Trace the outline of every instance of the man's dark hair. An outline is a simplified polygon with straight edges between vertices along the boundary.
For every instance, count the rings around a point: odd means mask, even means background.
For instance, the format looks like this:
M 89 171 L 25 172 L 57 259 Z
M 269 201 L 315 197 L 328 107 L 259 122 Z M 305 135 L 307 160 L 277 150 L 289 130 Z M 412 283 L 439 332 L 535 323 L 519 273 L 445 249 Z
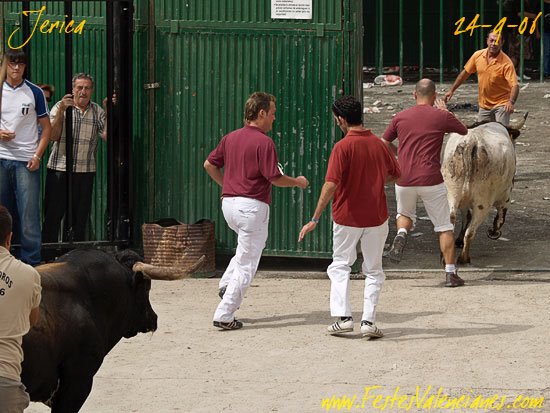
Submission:
M 49 92 L 50 95 L 49 99 L 47 96 L 46 99 L 49 102 L 53 99 L 55 88 L 53 85 L 45 84 L 37 84 L 37 86 L 41 88 L 44 92 Z
M 424 97 L 429 97 L 433 96 L 436 92 L 436 88 L 435 84 L 432 80 L 428 79 L 421 79 L 421 80 L 417 82 L 415 89 L 417 95 Z
M 352 96 L 344 96 L 339 98 L 335 101 L 332 106 L 332 111 L 335 116 L 344 118 L 348 124 L 352 126 L 357 125 L 362 125 L 362 105 L 357 99 Z
M 6 243 L 8 236 L 12 231 L 12 218 L 7 208 L 0 204 L 0 245 L 6 245 Z
M 22 49 L 14 49 L 8 48 L 6 51 L 4 56 L 7 60 L 7 62 L 12 63 L 18 63 L 27 64 L 27 57 L 25 53 Z
M 274 96 L 268 93 L 262 92 L 255 92 L 250 95 L 245 104 L 244 113 L 244 119 L 245 123 L 256 120 L 260 111 L 264 109 L 267 113 L 270 108 L 270 102 L 275 102 L 276 100 Z

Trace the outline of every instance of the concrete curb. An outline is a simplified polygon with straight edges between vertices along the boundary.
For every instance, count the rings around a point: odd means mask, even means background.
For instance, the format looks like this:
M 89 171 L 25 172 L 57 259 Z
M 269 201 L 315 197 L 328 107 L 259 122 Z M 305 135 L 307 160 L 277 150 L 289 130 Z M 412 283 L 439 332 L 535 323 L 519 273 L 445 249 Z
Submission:
M 459 269 L 460 274 L 473 274 L 469 278 L 489 280 L 508 281 L 545 282 L 550 282 L 550 269 L 494 269 L 472 268 L 470 269 Z M 287 279 L 320 280 L 328 279 L 326 272 L 298 271 L 282 271 L 262 270 L 257 273 L 256 278 L 267 279 Z M 385 270 L 386 278 L 390 280 L 393 279 L 440 279 L 443 274 L 441 269 L 436 270 L 412 269 L 395 270 Z M 353 273 L 350 279 L 364 279 L 363 275 L 359 273 Z

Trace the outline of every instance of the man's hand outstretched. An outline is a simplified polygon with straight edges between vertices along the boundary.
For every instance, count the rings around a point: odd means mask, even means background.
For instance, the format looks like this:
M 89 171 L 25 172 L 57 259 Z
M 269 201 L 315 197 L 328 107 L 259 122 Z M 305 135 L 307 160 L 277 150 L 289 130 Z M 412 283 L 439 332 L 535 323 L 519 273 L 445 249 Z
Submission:
M 299 234 L 299 238 L 298 241 L 301 242 L 304 238 L 306 234 L 312 231 L 316 228 L 317 224 L 316 222 L 312 221 L 309 222 L 303 226 Z

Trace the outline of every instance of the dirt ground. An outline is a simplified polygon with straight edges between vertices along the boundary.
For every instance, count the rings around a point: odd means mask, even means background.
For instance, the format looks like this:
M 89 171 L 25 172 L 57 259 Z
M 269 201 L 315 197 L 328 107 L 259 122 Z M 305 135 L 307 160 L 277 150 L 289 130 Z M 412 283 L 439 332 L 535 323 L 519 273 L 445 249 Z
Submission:
M 471 254 L 472 258 L 471 268 L 498 268 L 506 270 L 525 269 L 550 269 L 550 248 L 547 243 L 550 238 L 550 147 L 550 83 L 531 82 L 522 84 L 512 121 L 518 121 L 529 111 L 528 119 L 516 143 L 517 170 L 512 198 L 513 203 L 508 212 L 501 239 L 494 241 L 485 236 L 485 228 L 491 224 L 496 211 L 490 214 L 485 224 L 480 227 L 473 243 Z M 365 108 L 377 107 L 381 113 L 366 113 L 365 118 L 365 125 L 373 130 L 375 134 L 382 135 L 392 116 L 397 112 L 413 105 L 414 101 L 412 95 L 413 83 L 398 87 L 376 87 L 365 89 L 364 98 Z M 393 265 L 388 261 L 387 268 L 403 269 L 412 268 L 426 269 L 438 267 L 437 244 L 432 225 L 419 202 L 417 229 L 409 241 L 403 261 L 397 266 Z M 473 123 L 476 119 L 477 109 L 477 84 L 471 82 L 463 85 L 458 89 L 449 104 L 457 116 L 467 124 Z M 395 216 L 395 197 L 393 188 L 389 187 L 387 192 L 391 215 Z M 438 85 L 438 92 L 442 97 L 451 84 Z M 391 229 L 389 239 L 393 239 L 395 228 Z
M 326 261 L 290 268 L 269 260 L 262 260 L 259 273 L 237 315 L 246 325 L 241 331 L 221 332 L 212 327 L 211 318 L 217 302 L 217 279 L 191 279 L 173 282 L 154 282 L 150 300 L 160 319 L 157 333 L 121 341 L 108 356 L 95 378 L 93 390 L 82 410 L 87 413 L 120 412 L 304 412 L 337 411 L 321 404 L 324 398 L 357 396 L 350 408 L 342 406 L 341 411 L 375 412 L 379 411 L 440 412 L 450 410 L 413 404 L 408 410 L 397 406 L 373 407 L 371 398 L 362 404 L 366 386 L 379 386 L 369 394 L 391 397 L 396 393 L 412 397 L 417 392 L 470 398 L 498 396 L 504 410 L 511 412 L 550 412 L 550 316 L 550 248 L 548 244 L 550 203 L 550 99 L 542 97 L 550 92 L 550 84 L 530 83 L 520 94 L 515 119 L 528 110 L 530 114 L 517 146 L 518 169 L 512 204 L 501 240 L 492 241 L 480 230 L 472 249 L 472 266 L 460 269 L 468 285 L 455 289 L 443 288 L 437 253 L 437 241 L 428 220 L 419 219 L 416 235 L 410 239 L 403 261 L 398 265 L 385 263 L 387 276 L 378 310 L 377 323 L 387 334 L 380 340 L 363 340 L 358 332 L 363 280 L 352 280 L 352 297 L 356 331 L 344 337 L 329 337 L 323 332 L 331 320 L 328 308 L 329 283 L 324 272 Z M 366 125 L 378 135 L 382 134 L 392 114 L 413 104 L 412 84 L 396 88 L 377 87 L 365 90 L 365 106 L 372 108 L 377 100 L 381 112 L 365 114 Z M 476 86 L 468 83 L 459 89 L 451 103 L 476 104 Z M 467 122 L 476 118 L 474 111 L 456 110 L 457 115 Z M 539 400 L 546 398 L 537 409 L 521 408 L 521 402 Z M 49 411 L 44 405 L 32 403 L 27 412 L 36 413 Z M 392 188 L 388 188 L 389 204 L 395 214 L 395 201 Z M 490 410 L 463 408 L 454 411 L 470 412 Z
M 361 338 L 356 321 L 356 331 L 343 337 L 327 336 L 324 331 L 331 320 L 328 309 L 329 280 L 323 279 L 265 278 L 269 275 L 281 278 L 281 273 L 260 272 L 237 315 L 246 324 L 242 330 L 226 332 L 212 328 L 211 318 L 217 302 L 217 279 L 192 279 L 173 282 L 154 282 L 150 300 L 159 317 L 159 330 L 151 336 L 142 334 L 129 340 L 123 339 L 107 357 L 95 378 L 92 392 L 81 412 L 88 413 L 237 412 L 241 413 L 338 411 L 321 407 L 322 399 L 345 396 L 358 398 L 351 411 L 371 413 L 381 411 L 368 402 L 363 409 L 360 405 L 367 386 L 382 386 L 374 392 L 390 398 L 397 391 L 402 395 L 414 395 L 418 385 L 422 394 L 432 386 L 432 396 L 442 387 L 442 393 L 454 397 L 506 397 L 507 412 L 531 412 L 511 407 L 516 397 L 545 398 L 543 406 L 532 412 L 550 412 L 550 380 L 550 317 L 550 274 L 533 276 L 508 276 L 503 280 L 496 274 L 475 272 L 463 273 L 467 286 L 455 289 L 442 288 L 442 275 L 425 272 L 405 279 L 389 272 L 378 309 L 377 322 L 387 335 L 383 339 L 367 341 Z M 355 321 L 359 320 L 363 281 L 355 279 L 352 283 L 352 299 Z M 45 406 L 33 403 L 27 412 L 37 413 L 49 411 Z M 417 408 L 415 403 L 408 412 L 443 412 L 447 410 Z M 382 411 L 391 412 L 407 411 L 396 406 Z M 474 412 L 479 410 L 460 409 L 455 411 Z

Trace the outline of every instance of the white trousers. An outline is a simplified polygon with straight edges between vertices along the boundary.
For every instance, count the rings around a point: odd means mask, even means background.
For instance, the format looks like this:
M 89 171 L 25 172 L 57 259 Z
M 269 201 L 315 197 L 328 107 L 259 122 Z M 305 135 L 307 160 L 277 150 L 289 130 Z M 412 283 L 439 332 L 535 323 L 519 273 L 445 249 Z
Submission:
M 235 255 L 231 260 L 219 284 L 220 288 L 226 287 L 225 295 L 215 311 L 213 321 L 230 322 L 234 320 L 234 313 L 240 307 L 247 289 L 255 276 L 262 252 L 265 246 L 268 234 L 269 212 L 269 204 L 253 199 L 241 197 L 230 197 L 222 199 L 222 211 L 228 226 L 238 235 L 238 243 Z
M 395 185 L 395 190 L 397 205 L 397 219 L 402 215 L 412 220 L 414 229 L 417 217 L 416 213 L 417 199 L 420 198 L 431 221 L 434 226 L 434 231 L 439 232 L 452 231 L 454 227 L 450 220 L 450 209 L 447 194 L 446 184 L 442 183 L 431 186 L 414 186 L 406 187 Z
M 381 289 L 385 276 L 382 266 L 382 257 L 384 246 L 388 233 L 388 220 L 381 225 L 374 227 L 360 228 L 345 226 L 333 223 L 333 261 L 326 271 L 331 281 L 330 302 L 331 316 L 336 317 L 352 316 L 350 297 L 350 279 L 351 267 L 357 258 L 357 245 L 360 241 L 363 261 L 362 269 L 365 277 L 363 312 L 361 320 L 375 321 L 376 307 L 378 303 Z

